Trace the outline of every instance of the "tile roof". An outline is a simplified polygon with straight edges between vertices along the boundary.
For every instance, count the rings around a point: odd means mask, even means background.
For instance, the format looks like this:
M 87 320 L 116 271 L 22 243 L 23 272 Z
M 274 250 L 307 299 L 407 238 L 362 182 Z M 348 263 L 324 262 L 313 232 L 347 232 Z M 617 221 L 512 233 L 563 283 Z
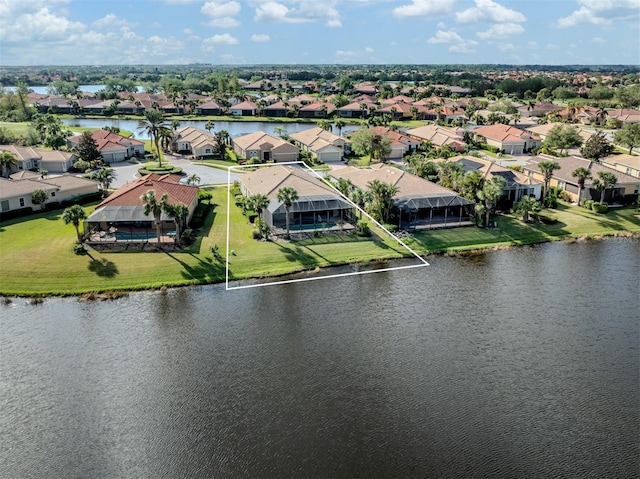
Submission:
M 605 166 L 583 158 L 571 156 L 560 158 L 544 155 L 539 155 L 531 158 L 522 168 L 540 173 L 538 164 L 543 161 L 551 160 L 555 161 L 560 165 L 560 169 L 553 171 L 553 177 L 572 184 L 577 184 L 577 179 L 570 174 L 579 167 L 583 167 L 590 171 L 593 177 L 597 178 L 598 172 L 608 172 L 612 173 L 616 176 L 618 183 L 625 184 L 629 183 L 638 185 L 639 179 Z M 586 184 L 592 184 L 592 180 L 587 180 Z
M 536 140 L 540 139 L 537 135 L 512 126 L 500 124 L 495 124 L 493 125 L 483 126 L 473 130 L 473 133 L 483 137 L 502 142 L 522 142 L 529 139 Z
M 253 172 L 241 175 L 240 180 L 247 190 L 249 195 L 260 194 L 264 194 L 270 199 L 276 198 L 278 190 L 283 187 L 288 186 L 295 189 L 299 197 L 327 196 L 327 195 L 339 197 L 339 193 L 312 174 L 305 169 L 295 166 L 275 165 L 273 166 L 263 167 Z
M 158 199 L 167 193 L 169 204 L 182 203 L 189 206 L 197 195 L 199 188 L 194 186 L 180 184 L 180 175 L 167 174 L 167 175 L 150 174 L 139 178 L 123 186 L 106 198 L 96 209 L 111 206 L 140 206 L 144 204 L 140 197 L 150 190 L 154 190 Z

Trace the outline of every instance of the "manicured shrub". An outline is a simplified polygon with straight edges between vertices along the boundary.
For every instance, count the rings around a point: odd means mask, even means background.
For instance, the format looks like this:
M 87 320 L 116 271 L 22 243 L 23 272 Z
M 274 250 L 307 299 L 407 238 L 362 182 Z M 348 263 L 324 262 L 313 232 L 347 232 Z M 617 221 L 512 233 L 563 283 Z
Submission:
M 84 247 L 84 245 L 77 243 L 75 243 L 73 247 L 73 250 L 74 254 L 79 255 L 83 255 L 87 254 L 87 252 Z
M 393 233 L 398 231 L 398 225 L 387 223 L 383 223 L 382 226 L 390 232 Z
M 605 203 L 597 202 L 593 202 L 592 206 L 591 204 L 591 209 L 595 212 L 601 214 L 606 214 L 608 211 L 608 205 Z
M 368 222 L 364 220 L 359 220 L 356 225 L 357 229 L 356 228 L 356 233 L 360 236 L 370 236 L 370 231 Z
M 260 239 L 260 233 L 258 229 L 255 229 L 251 231 L 252 239 L 256 240 Z
M 593 209 L 592 208 L 592 203 L 593 205 L 594 201 L 589 199 L 587 200 L 582 200 L 581 202 L 581 206 L 589 210 Z

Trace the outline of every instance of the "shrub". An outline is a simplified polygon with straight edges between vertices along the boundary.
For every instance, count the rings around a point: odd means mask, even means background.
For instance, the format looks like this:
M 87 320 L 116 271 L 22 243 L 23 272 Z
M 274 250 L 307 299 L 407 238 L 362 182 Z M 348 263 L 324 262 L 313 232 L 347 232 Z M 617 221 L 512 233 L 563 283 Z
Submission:
M 581 202 L 581 206 L 587 209 L 591 210 L 594 202 L 593 200 L 588 199 L 586 200 L 582 200 Z
M 359 220 L 356 225 L 357 229 L 355 233 L 361 236 L 368 236 L 370 235 L 370 231 L 368 222 L 364 220 Z
M 382 226 L 390 232 L 393 233 L 398 231 L 398 225 L 394 224 L 387 223 L 383 223 Z
M 252 239 L 256 240 L 260 239 L 260 233 L 258 229 L 255 229 L 251 231 Z
M 87 254 L 87 252 L 84 247 L 84 245 L 79 243 L 75 243 L 73 247 L 73 250 L 74 254 L 79 255 L 83 255 Z
M 593 202 L 591 206 L 591 209 L 595 212 L 599 214 L 606 214 L 608 211 L 608 205 L 605 203 L 597 202 Z
M 193 230 L 191 229 L 186 229 L 181 233 L 180 238 L 181 242 L 186 243 L 188 243 L 192 240 L 193 236 Z
M 206 190 L 199 190 L 198 194 L 198 198 L 199 202 L 201 202 L 211 200 L 213 196 L 211 192 Z

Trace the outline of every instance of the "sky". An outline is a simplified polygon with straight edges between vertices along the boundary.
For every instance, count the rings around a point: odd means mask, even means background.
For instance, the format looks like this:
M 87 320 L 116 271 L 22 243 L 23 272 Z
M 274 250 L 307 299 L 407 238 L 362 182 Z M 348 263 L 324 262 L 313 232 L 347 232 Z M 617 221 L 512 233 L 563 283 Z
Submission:
M 613 64 L 640 65 L 640 0 L 192 0 L 0 0 L 0 65 L 82 65 L 183 64 L 196 63 L 234 65 L 271 64 L 522 64 L 566 65 L 571 64 Z

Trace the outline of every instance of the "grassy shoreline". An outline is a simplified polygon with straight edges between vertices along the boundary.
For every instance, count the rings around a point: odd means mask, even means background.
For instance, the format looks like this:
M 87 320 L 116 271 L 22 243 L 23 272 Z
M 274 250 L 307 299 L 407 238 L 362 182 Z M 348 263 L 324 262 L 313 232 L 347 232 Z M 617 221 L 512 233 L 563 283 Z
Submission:
M 79 296 L 100 293 L 147 290 L 225 282 L 225 260 L 216 260 L 210 249 L 217 245 L 222 256 L 226 255 L 227 219 L 226 188 L 217 188 L 213 191 L 216 206 L 199 232 L 198 240 L 186 249 L 160 252 L 106 252 L 90 251 L 89 255 L 79 256 L 72 252 L 75 236 L 73 226 L 64 224 L 60 218 L 62 210 L 39 213 L 32 216 L 0 223 L 0 270 L 3 279 L 0 285 L 0 296 L 11 297 Z M 486 229 L 471 227 L 437 230 L 416 233 L 402 240 L 423 257 L 438 254 L 462 254 L 558 240 L 576 241 L 585 238 L 596 238 L 608 236 L 630 236 L 640 239 L 640 214 L 635 208 L 613 209 L 606 215 L 599 215 L 581 208 L 562 204 L 550 213 L 557 220 L 550 224 L 525 224 L 512 215 L 496 216 L 497 228 Z M 238 207 L 230 206 L 230 248 L 234 253 L 229 256 L 230 280 L 279 276 L 331 266 L 401 258 L 411 254 L 391 238 L 380 241 L 346 234 L 311 236 L 304 240 L 287 242 L 256 241 L 251 238 L 252 225 L 248 224 Z M 85 208 L 89 214 L 95 206 Z

